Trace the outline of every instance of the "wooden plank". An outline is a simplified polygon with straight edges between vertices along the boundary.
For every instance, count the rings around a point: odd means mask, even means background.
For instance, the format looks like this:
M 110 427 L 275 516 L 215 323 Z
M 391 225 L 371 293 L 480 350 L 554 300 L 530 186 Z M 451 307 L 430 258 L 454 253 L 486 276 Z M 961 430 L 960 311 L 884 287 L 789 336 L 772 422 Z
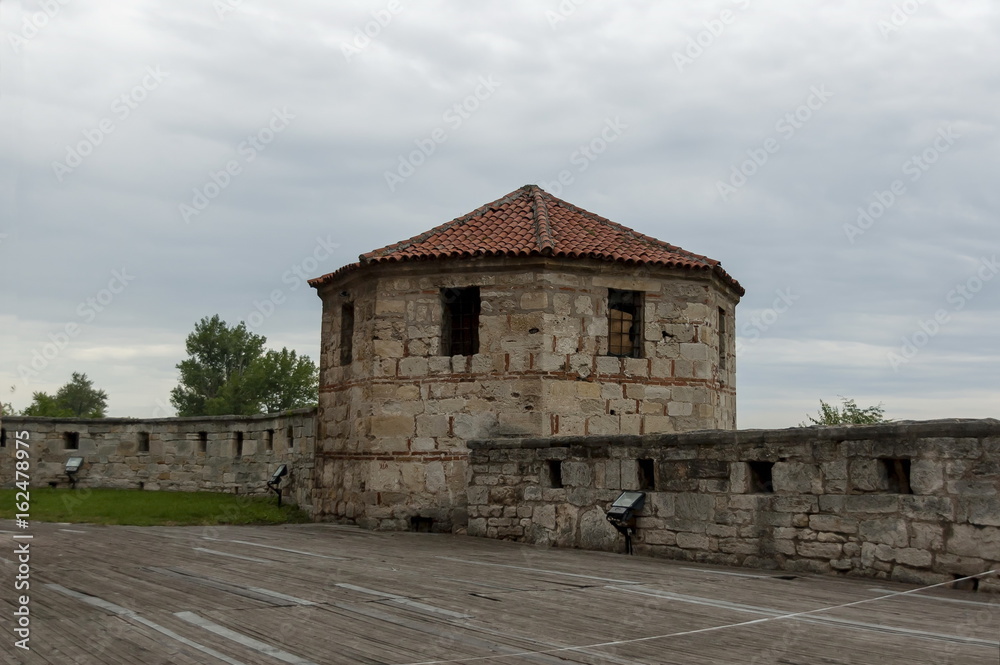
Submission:
M 293 662 L 399 665 L 429 661 L 546 665 L 561 663 L 675 663 L 692 665 L 742 662 L 924 664 L 947 662 L 997 665 L 1000 598 L 939 588 L 910 595 L 891 595 L 914 588 L 882 581 L 802 575 L 788 581 L 770 573 L 575 550 L 543 550 L 518 544 L 434 534 L 381 533 L 328 525 L 204 528 L 64 527 L 37 523 L 32 548 L 32 605 L 34 662 L 133 664 L 238 662 L 253 665 Z M 0 594 L 0 637 L 11 639 L 13 602 L 9 590 Z M 110 606 L 52 590 L 50 583 L 103 600 Z M 209 555 L 194 548 L 212 549 L 243 558 Z

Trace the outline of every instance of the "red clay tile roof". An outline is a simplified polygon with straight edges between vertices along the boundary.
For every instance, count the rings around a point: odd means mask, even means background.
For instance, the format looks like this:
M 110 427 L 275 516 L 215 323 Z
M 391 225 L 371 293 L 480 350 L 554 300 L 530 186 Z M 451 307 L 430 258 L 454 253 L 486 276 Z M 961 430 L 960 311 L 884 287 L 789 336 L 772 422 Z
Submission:
M 547 256 L 573 258 L 583 257 L 636 265 L 657 265 L 715 272 L 742 296 L 744 289 L 722 269 L 719 262 L 647 236 L 552 196 L 535 185 L 527 185 L 495 201 L 442 225 L 408 239 L 361 255 L 358 261 L 309 282 L 314 287 L 368 264 L 427 259 L 463 258 L 479 256 Z

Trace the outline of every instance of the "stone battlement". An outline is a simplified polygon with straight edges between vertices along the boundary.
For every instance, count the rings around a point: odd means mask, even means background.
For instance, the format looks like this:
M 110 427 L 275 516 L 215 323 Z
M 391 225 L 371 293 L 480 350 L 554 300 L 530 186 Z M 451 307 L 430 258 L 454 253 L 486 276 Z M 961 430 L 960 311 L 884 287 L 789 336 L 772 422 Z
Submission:
M 255 494 L 266 492 L 265 483 L 279 464 L 288 464 L 289 475 L 283 484 L 285 494 L 307 512 L 312 510 L 313 475 L 315 444 L 315 409 L 300 409 L 283 413 L 254 416 L 225 416 L 141 419 L 119 418 L 84 419 L 7 416 L 3 418 L 0 436 L 0 486 L 11 486 L 14 481 L 15 432 L 27 431 L 31 452 L 31 481 L 33 486 L 66 485 L 68 481 L 63 469 L 67 457 L 83 456 L 84 464 L 78 476 L 77 487 L 125 488 L 154 490 L 211 491 Z
M 532 438 L 470 441 L 469 534 L 558 546 L 619 551 L 622 539 L 605 518 L 605 510 L 623 489 L 646 491 L 646 502 L 636 521 L 635 549 L 638 553 L 716 564 L 866 576 L 918 583 L 936 583 L 1000 568 L 1000 421 L 989 419 L 906 422 L 867 426 L 816 427 L 775 430 L 711 431 L 635 436 Z M 982 587 L 1000 591 L 1000 582 L 995 578 L 983 580 Z

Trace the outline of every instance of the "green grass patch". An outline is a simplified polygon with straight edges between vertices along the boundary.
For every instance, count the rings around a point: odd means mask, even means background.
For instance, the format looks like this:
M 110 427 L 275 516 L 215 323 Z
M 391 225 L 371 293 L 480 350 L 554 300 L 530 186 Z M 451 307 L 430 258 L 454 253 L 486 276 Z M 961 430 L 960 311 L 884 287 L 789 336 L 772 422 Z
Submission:
M 296 507 L 285 505 L 278 509 L 276 497 L 253 496 L 207 492 L 182 492 L 100 489 L 67 489 L 31 488 L 30 493 L 29 521 L 66 522 L 138 526 L 302 523 L 310 521 L 307 515 Z M 15 515 L 15 489 L 0 489 L 0 518 L 13 519 Z

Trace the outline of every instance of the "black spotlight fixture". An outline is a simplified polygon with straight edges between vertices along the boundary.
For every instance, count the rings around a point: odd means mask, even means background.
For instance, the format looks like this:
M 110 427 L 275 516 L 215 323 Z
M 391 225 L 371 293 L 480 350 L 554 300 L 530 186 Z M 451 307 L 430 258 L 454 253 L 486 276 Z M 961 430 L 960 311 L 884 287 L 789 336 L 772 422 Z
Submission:
M 268 489 L 276 493 L 278 500 L 278 505 L 280 508 L 282 504 L 281 497 L 281 490 L 279 487 L 282 478 L 288 473 L 287 464 L 281 464 L 275 471 L 267 483 Z
M 78 456 L 73 456 L 66 459 L 64 470 L 71 484 L 71 489 L 75 489 L 76 481 L 76 475 L 82 467 L 85 458 Z
M 635 519 L 635 514 L 643 508 L 645 499 L 645 493 L 638 491 L 624 491 L 612 504 L 606 514 L 607 519 L 619 532 L 625 536 L 626 554 L 633 554 L 632 537 L 636 532 Z

